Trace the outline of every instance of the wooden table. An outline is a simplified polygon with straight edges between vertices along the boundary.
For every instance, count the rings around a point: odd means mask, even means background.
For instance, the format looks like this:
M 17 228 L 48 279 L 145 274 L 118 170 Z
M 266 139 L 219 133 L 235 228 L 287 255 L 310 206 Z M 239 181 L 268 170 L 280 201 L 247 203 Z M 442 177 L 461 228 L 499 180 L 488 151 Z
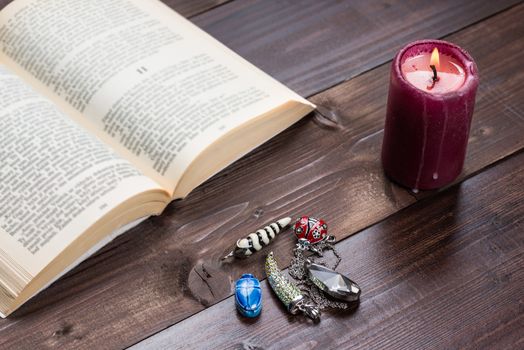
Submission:
M 442 1 L 220 0 L 168 0 L 168 4 L 265 71 L 320 106 L 317 111 L 197 188 L 187 199 L 173 203 L 162 216 L 149 219 L 102 250 L 14 313 L 11 317 L 0 321 L 0 349 L 117 349 L 135 344 L 136 348 L 275 349 L 351 348 L 368 349 L 445 349 L 466 348 L 507 349 L 524 347 L 524 14 L 524 3 L 513 0 L 487 1 Z M 466 48 L 477 61 L 481 77 L 465 168 L 457 183 L 439 191 L 414 193 L 392 184 L 384 177 L 379 160 L 391 57 L 407 42 L 420 38 L 442 38 Z M 363 289 L 360 306 L 352 312 L 325 312 L 319 325 L 288 315 L 263 280 L 264 311 L 257 320 L 242 319 L 235 311 L 232 293 L 233 281 L 246 271 L 263 278 L 263 253 L 247 261 L 223 263 L 219 260 L 237 238 L 257 227 L 282 216 L 302 214 L 324 217 L 339 240 L 337 246 L 343 257 L 339 270 L 351 276 Z M 291 234 L 283 234 L 273 246 L 277 259 L 285 265 L 295 241 Z

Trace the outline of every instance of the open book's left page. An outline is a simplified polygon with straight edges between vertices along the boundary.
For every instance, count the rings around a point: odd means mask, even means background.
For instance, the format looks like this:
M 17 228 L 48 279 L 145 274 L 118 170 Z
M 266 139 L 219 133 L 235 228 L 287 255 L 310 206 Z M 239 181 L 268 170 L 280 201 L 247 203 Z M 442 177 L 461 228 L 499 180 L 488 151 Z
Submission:
M 11 311 L 12 303 L 35 278 L 75 242 L 88 242 L 91 237 L 81 237 L 84 233 L 109 214 L 115 217 L 129 209 L 121 206 L 134 200 L 134 205 L 141 206 L 139 197 L 154 194 L 161 200 L 168 202 L 168 196 L 155 182 L 141 174 L 137 169 L 62 113 L 49 101 L 37 93 L 22 80 L 0 64 L 0 289 L 0 312 L 5 315 Z M 61 264 L 68 265 L 75 260 L 74 254 L 62 257 Z M 81 254 L 83 249 L 87 250 L 90 244 L 85 244 L 77 253 Z M 122 218 L 122 225 L 132 218 Z
M 247 62 L 191 23 L 157 0 L 16 0 L 0 12 L 0 57 L 17 73 L 51 99 L 70 116 L 99 137 L 176 197 L 176 189 L 190 166 L 207 150 L 210 154 L 192 174 L 193 182 L 180 196 L 235 159 L 284 129 L 313 109 L 313 105 Z M 249 124 L 251 133 L 245 130 Z M 219 140 L 226 140 L 217 146 Z

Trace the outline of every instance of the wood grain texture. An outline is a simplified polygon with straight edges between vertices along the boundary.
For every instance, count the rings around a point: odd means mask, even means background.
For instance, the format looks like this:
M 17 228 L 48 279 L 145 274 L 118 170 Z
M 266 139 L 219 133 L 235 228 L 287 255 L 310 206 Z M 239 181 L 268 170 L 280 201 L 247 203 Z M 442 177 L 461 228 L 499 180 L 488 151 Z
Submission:
M 224 4 L 233 0 L 160 0 L 181 14 L 187 17 L 191 17 L 202 13 Z
M 25 305 L 8 319 L 0 321 L 0 348 L 119 348 L 136 342 L 230 296 L 232 281 L 247 270 L 262 276 L 263 253 L 248 261 L 221 264 L 219 260 L 239 237 L 268 222 L 285 215 L 312 214 L 325 217 L 339 239 L 359 231 L 416 202 L 414 195 L 392 184 L 384 178 L 378 159 L 381 143 L 381 131 L 385 109 L 388 67 L 384 65 L 312 98 L 321 105 L 320 112 L 302 121 L 202 185 L 184 200 L 173 203 L 162 216 L 150 219 L 117 240 Z M 462 179 L 523 148 L 524 79 L 518 58 L 524 48 L 522 43 L 524 6 L 520 5 L 447 38 L 469 50 L 476 59 L 481 73 L 481 83 L 466 167 Z M 293 245 L 293 237 L 285 233 L 274 246 L 277 257 L 282 260 Z M 436 196 L 433 192 L 422 196 Z
M 246 0 L 236 1 L 196 17 L 193 21 L 238 53 L 300 94 L 308 96 L 347 80 L 390 60 L 401 47 L 411 41 L 424 38 L 440 38 L 519 2 L 518 0 L 489 1 L 467 0 L 460 1 L 450 0 L 431 1 L 423 0 L 404 1 L 400 0 L 357 1 L 345 0 L 299 0 L 291 1 Z
M 266 280 L 263 284 L 264 310 L 258 319 L 248 320 L 236 314 L 233 296 L 136 345 L 133 349 L 323 349 L 341 348 L 362 349 L 521 349 L 524 341 L 524 313 L 522 309 L 524 282 L 524 203 L 521 190 L 524 185 L 524 151 L 486 171 L 426 201 L 422 201 L 357 235 L 338 243 L 337 247 L 343 258 L 338 270 L 356 281 L 362 288 L 361 303 L 355 311 L 324 312 L 320 324 L 314 325 L 303 316 L 290 316 L 271 290 Z
M 231 1 L 232 0 L 160 0 L 173 9 L 183 15 L 187 17 L 191 17 L 209 10 Z M 15 0 L 0 0 L 0 9 L 3 9 L 5 6 L 14 1 Z

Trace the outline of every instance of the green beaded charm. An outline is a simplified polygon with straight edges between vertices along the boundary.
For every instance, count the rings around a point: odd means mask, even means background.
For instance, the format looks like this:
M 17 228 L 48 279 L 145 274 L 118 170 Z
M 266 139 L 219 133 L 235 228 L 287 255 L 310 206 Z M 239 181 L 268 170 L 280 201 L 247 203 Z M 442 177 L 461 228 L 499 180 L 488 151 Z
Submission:
M 315 321 L 320 321 L 320 311 L 317 306 L 305 298 L 300 289 L 285 276 L 282 273 L 279 269 L 276 261 L 272 252 L 270 252 L 266 258 L 265 267 L 266 273 L 270 286 L 291 314 L 295 315 L 302 312 Z

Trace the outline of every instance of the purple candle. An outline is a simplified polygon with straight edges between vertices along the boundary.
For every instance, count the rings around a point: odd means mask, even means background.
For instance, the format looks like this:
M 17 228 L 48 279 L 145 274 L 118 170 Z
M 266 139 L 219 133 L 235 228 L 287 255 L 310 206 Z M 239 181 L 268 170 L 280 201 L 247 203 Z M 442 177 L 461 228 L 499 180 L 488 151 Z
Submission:
M 479 81 L 476 64 L 467 52 L 454 44 L 437 40 L 424 40 L 411 43 L 404 47 L 395 57 L 392 64 L 382 152 L 382 161 L 385 173 L 396 182 L 415 191 L 439 188 L 452 182 L 461 172 L 464 162 L 476 92 Z

